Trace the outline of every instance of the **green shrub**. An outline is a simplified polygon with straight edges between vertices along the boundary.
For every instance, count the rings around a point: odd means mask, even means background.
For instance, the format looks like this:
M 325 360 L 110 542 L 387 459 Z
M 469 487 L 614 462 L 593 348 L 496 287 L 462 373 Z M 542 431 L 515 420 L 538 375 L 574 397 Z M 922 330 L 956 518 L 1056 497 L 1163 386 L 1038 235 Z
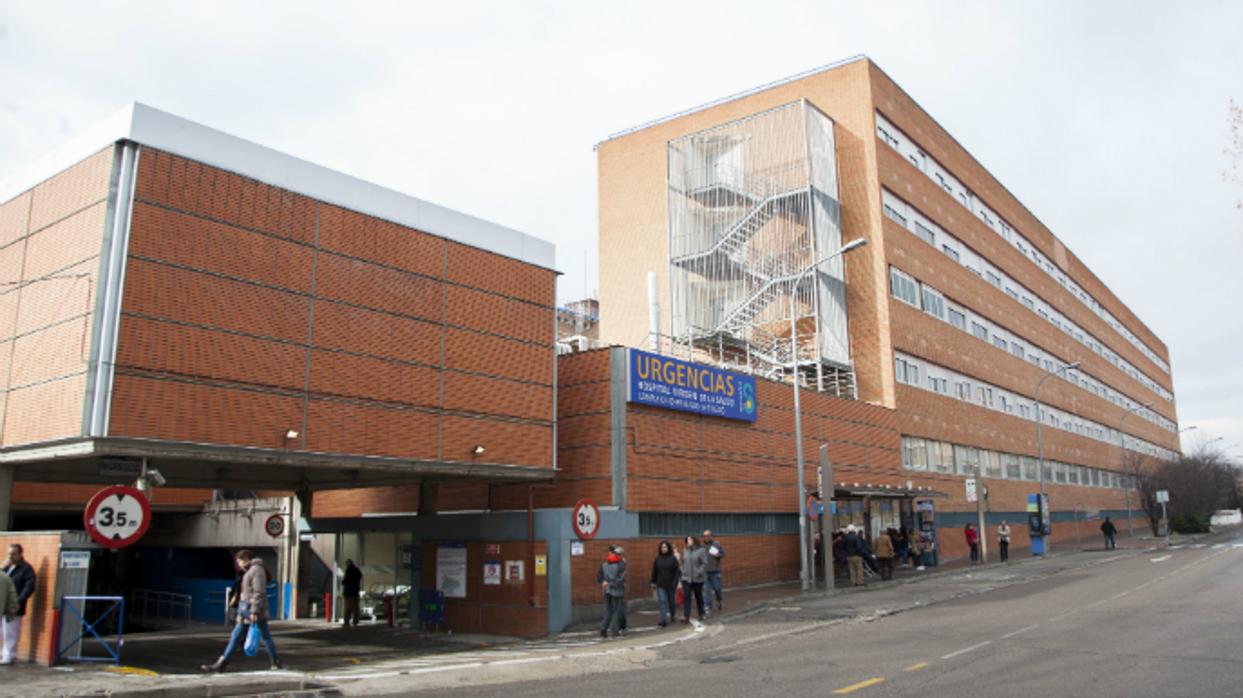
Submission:
M 1206 533 L 1210 532 L 1209 521 L 1209 516 L 1203 514 L 1189 513 L 1184 514 L 1176 514 L 1171 517 L 1171 531 L 1178 534 L 1191 534 Z

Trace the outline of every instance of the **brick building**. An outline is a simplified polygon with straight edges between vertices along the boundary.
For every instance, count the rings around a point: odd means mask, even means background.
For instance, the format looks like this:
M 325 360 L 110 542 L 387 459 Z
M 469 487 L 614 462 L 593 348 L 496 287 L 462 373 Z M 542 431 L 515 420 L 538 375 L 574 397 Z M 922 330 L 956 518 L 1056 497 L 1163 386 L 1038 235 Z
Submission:
M 738 364 L 788 379 L 796 364 L 778 351 L 790 336 L 790 296 L 795 295 L 800 343 L 797 373 L 808 387 L 835 391 L 893 411 L 893 425 L 902 438 L 902 479 L 951 495 L 937 504 L 943 555 L 960 556 L 965 547 L 960 529 L 976 508 L 965 501 L 964 480 L 980 469 L 988 487 L 988 522 L 1025 522 L 1028 496 L 1044 483 L 1053 513 L 1053 541 L 1094 533 L 1102 515 L 1126 519 L 1130 490 L 1125 472 L 1148 459 L 1168 457 L 1180 448 L 1168 348 L 1051 231 L 873 62 L 861 56 L 621 132 L 598 144 L 601 340 L 636 343 L 649 335 L 645 276 L 655 271 L 660 279 L 661 330 L 678 351 L 702 361 Z M 862 238 L 866 245 L 795 286 L 793 276 L 845 242 Z M 848 343 L 848 350 L 817 342 L 826 333 Z M 1015 544 L 1028 543 L 1024 529 Z

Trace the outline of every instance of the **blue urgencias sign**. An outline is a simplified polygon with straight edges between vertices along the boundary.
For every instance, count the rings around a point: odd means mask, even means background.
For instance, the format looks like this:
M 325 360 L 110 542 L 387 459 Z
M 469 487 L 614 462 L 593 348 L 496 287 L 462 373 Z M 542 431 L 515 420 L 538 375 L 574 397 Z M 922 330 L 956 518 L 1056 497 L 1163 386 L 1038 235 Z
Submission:
M 751 376 L 675 359 L 635 349 L 628 349 L 628 402 L 744 421 L 755 421 L 757 412 L 755 379 Z

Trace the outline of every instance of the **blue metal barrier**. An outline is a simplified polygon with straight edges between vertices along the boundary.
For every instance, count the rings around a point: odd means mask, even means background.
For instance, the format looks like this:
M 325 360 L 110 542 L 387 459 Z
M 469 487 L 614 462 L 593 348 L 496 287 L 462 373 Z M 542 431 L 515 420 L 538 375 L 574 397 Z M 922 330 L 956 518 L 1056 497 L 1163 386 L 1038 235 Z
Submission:
M 61 601 L 62 618 L 69 612 L 81 623 L 78 635 L 66 646 L 57 646 L 57 661 L 98 662 L 110 662 L 119 666 L 123 642 L 124 598 L 120 596 L 62 596 Z M 66 657 L 66 654 L 77 645 L 80 651 L 82 641 L 87 637 L 88 633 L 98 640 L 108 657 Z M 96 628 L 110 617 L 115 617 L 116 627 L 116 639 L 114 645 L 110 645 Z M 87 619 L 87 603 L 102 602 L 108 605 L 92 620 Z M 81 602 L 81 610 L 69 602 Z M 62 645 L 63 637 L 57 644 Z

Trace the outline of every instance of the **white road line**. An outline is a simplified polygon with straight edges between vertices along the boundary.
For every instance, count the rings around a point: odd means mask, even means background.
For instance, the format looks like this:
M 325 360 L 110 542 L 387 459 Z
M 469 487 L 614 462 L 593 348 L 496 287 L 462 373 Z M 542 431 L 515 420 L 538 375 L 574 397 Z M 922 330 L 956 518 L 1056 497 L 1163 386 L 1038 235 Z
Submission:
M 1157 563 L 1165 561 L 1171 558 L 1173 556 L 1166 553 L 1166 555 L 1151 559 L 1150 562 Z
M 1116 594 L 1111 597 L 1113 599 L 1119 599 L 1124 597 L 1130 594 L 1132 590 L 1125 590 Z
M 1106 599 L 1102 599 L 1085 606 L 1084 609 L 1090 609 L 1098 606 L 1106 602 Z
M 1002 639 L 1009 639 L 1025 632 L 1038 628 L 1040 624 L 1033 624 L 1023 628 L 1013 631 L 1002 636 Z
M 1231 545 L 1232 550 L 1233 549 L 1238 549 L 1243 548 L 1243 543 L 1235 543 Z
M 1132 590 L 1134 591 L 1138 591 L 1148 587 L 1154 580 L 1149 581 L 1139 585 Z
M 941 657 L 942 660 L 950 659 L 991 644 L 992 640 L 987 640 L 965 648 L 964 648 Z
M 1055 622 L 1062 619 L 1066 618 L 1074 614 L 1077 610 L 1072 610 L 1049 619 L 1049 622 Z
M 1224 543 L 1217 543 L 1212 546 L 1213 549 L 1220 549 L 1226 546 L 1225 545 Z

